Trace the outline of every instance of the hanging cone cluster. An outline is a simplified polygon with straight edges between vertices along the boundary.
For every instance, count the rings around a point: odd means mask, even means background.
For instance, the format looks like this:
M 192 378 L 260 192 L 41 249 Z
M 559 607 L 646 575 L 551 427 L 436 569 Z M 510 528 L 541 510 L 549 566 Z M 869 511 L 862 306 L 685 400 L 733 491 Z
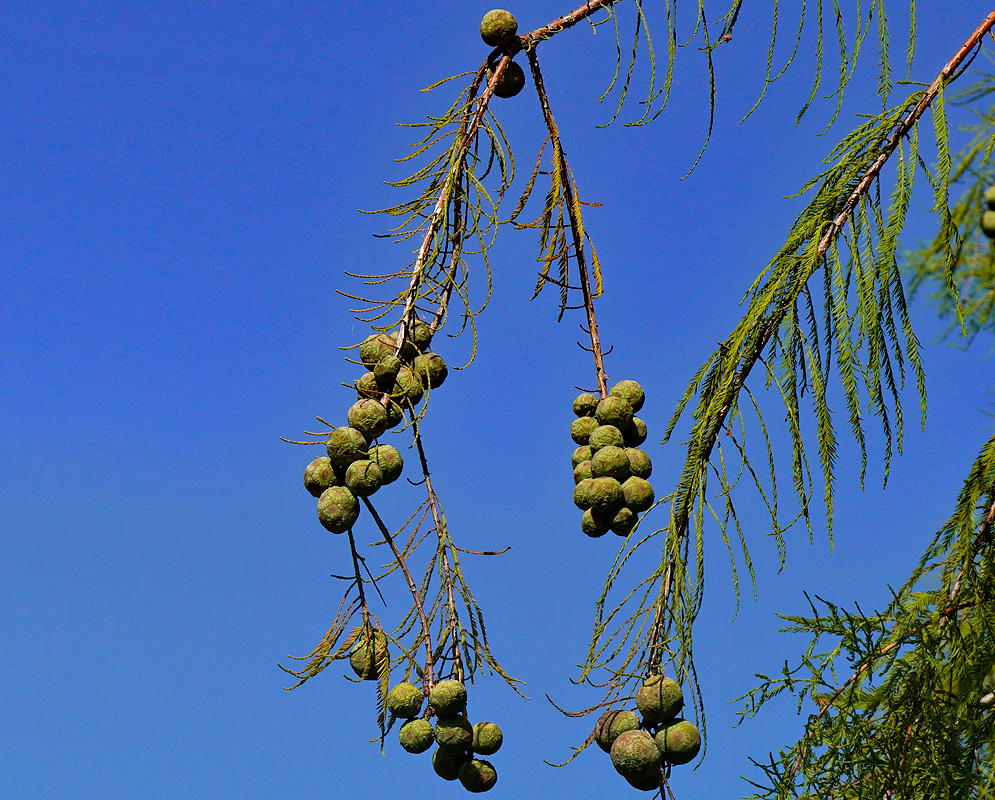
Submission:
M 424 753 L 436 745 L 432 758 L 433 771 L 446 781 L 459 781 L 466 790 L 472 793 L 486 792 L 495 786 L 497 778 L 496 770 L 490 762 L 477 757 L 494 755 L 500 748 L 504 739 L 501 730 L 495 723 L 483 721 L 471 725 L 466 715 L 467 692 L 463 683 L 452 679 L 439 681 L 431 690 L 428 697 L 428 708 L 422 716 L 423 691 L 418 687 L 405 683 L 394 686 L 387 695 L 387 708 L 395 718 L 409 720 L 402 725 L 399 734 L 400 745 L 407 752 L 417 754 Z M 434 724 L 429 720 L 433 715 L 436 719 Z
M 597 538 L 611 531 L 620 536 L 628 536 L 638 521 L 639 515 L 653 505 L 655 498 L 653 488 L 647 480 L 653 470 L 649 455 L 637 447 L 646 440 L 646 425 L 634 414 L 644 405 L 645 393 L 636 381 L 624 380 L 613 386 L 607 397 L 600 399 L 588 393 L 580 394 L 572 404 L 576 417 L 571 426 L 571 437 L 578 446 L 572 456 L 575 483 L 574 502 L 583 512 L 580 529 L 589 537 Z
M 655 791 L 661 788 L 663 768 L 690 762 L 699 752 L 701 743 L 699 731 L 692 723 L 679 717 L 684 701 L 680 686 L 673 680 L 660 675 L 645 679 L 636 696 L 637 712 L 632 710 L 608 710 L 598 719 L 593 732 L 594 741 L 604 752 L 608 753 L 617 772 L 634 788 L 644 791 Z
M 358 498 L 368 497 L 400 477 L 404 462 L 399 451 L 391 445 L 374 443 L 385 431 L 403 423 L 405 409 L 412 414 L 427 392 L 442 385 L 448 374 L 448 368 L 441 356 L 428 350 L 432 340 L 432 328 L 416 318 L 409 327 L 406 337 L 399 347 L 396 334 L 375 332 L 358 345 L 359 360 L 368 370 L 355 383 L 358 399 L 346 412 L 347 424 L 332 431 L 326 441 L 327 456 L 315 459 L 305 469 L 304 484 L 309 493 L 318 499 L 318 517 L 323 527 L 334 533 L 344 533 L 352 527 L 361 512 Z

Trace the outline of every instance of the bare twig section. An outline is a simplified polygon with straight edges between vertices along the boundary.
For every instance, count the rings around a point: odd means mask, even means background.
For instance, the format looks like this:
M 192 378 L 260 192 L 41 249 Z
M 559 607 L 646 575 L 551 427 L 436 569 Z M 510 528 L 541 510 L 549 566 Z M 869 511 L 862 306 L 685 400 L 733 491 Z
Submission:
M 569 218 L 574 250 L 591 340 L 600 395 L 604 399 L 608 394 L 608 390 L 603 356 L 585 255 L 583 226 L 579 216 L 579 207 L 574 192 L 572 173 L 563 154 L 562 146 L 546 92 L 535 50 L 530 48 L 527 53 L 531 70 L 548 132 L 553 145 L 553 158 L 559 162 L 557 166 L 562 176 L 562 184 Z
M 421 596 L 408 568 L 404 557 L 397 547 L 390 532 L 368 498 L 362 499 L 395 557 L 396 562 L 403 574 L 407 583 L 417 611 L 422 629 L 422 636 L 426 652 L 425 661 L 424 679 L 429 690 L 434 686 L 433 651 L 430 629 Z M 353 536 L 350 529 L 350 542 Z
M 540 28 L 534 30 L 519 38 L 521 48 L 531 52 L 539 42 L 570 28 L 603 8 L 610 7 L 621 0 L 594 0 Z

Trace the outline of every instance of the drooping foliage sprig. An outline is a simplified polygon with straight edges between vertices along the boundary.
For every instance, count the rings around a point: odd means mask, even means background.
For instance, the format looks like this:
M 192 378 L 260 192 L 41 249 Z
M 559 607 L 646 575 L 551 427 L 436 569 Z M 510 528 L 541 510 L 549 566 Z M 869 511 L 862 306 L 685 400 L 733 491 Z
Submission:
M 781 694 L 795 697 L 800 712 L 808 700 L 817 707 L 807 718 L 804 734 L 796 743 L 755 764 L 763 774 L 751 784 L 758 790 L 754 798 L 773 798 L 990 797 L 995 789 L 992 755 L 995 744 L 995 516 L 995 440 L 988 440 L 972 467 L 950 519 L 934 537 L 914 572 L 883 612 L 867 614 L 856 608 L 850 612 L 820 597 L 810 601 L 812 616 L 783 616 L 791 625 L 784 630 L 812 637 L 798 665 L 785 664 L 779 676 L 757 675 L 762 684 L 744 696 L 743 718 L 756 716 L 762 707 Z
M 894 445 L 901 451 L 904 423 L 901 395 L 908 371 L 915 382 L 923 416 L 926 408 L 924 377 L 897 264 L 898 245 L 917 172 L 922 170 L 934 194 L 934 211 L 950 231 L 947 194 L 951 171 L 943 91 L 978 50 L 980 39 L 995 25 L 994 11 L 976 29 L 927 89 L 911 93 L 902 103 L 871 118 L 845 137 L 827 158 L 828 168 L 802 188 L 815 196 L 794 223 L 785 244 L 750 289 L 743 319 L 696 373 L 674 413 L 664 441 L 670 438 L 691 400 L 695 400 L 684 468 L 675 489 L 660 502 L 671 509 L 668 526 L 647 534 L 636 528 L 614 562 L 598 604 L 592 641 L 581 679 L 607 688 L 606 702 L 632 695 L 640 678 L 671 664 L 677 680 L 689 682 L 697 714 L 702 712 L 692 653 L 692 627 L 703 600 L 706 522 L 713 520 L 729 553 L 737 599 L 739 594 L 737 549 L 752 584 L 754 579 L 747 538 L 738 516 L 733 491 L 742 480 L 753 484 L 771 517 L 770 533 L 784 564 L 786 530 L 801 520 L 811 533 L 810 512 L 816 491 L 806 447 L 807 430 L 802 408 L 805 395 L 809 394 L 830 535 L 838 435 L 829 406 L 829 394 L 835 383 L 843 393 L 850 431 L 861 452 L 860 479 L 866 474 L 865 407 L 878 418 L 883 431 L 885 481 Z M 756 365 L 762 366 L 763 384 L 782 400 L 791 446 L 789 473 L 796 505 L 785 513 L 779 493 L 778 466 L 761 399 L 746 384 Z M 633 555 L 661 537 L 663 554 L 657 569 L 620 591 L 621 600 L 612 595 Z M 919 119 L 932 106 L 938 160 L 936 169 L 927 167 L 919 151 Z M 881 169 L 894 156 L 890 195 L 885 205 L 881 184 L 889 177 Z M 746 442 L 747 432 L 759 440 L 759 456 Z M 602 670 L 608 679 L 594 678 Z

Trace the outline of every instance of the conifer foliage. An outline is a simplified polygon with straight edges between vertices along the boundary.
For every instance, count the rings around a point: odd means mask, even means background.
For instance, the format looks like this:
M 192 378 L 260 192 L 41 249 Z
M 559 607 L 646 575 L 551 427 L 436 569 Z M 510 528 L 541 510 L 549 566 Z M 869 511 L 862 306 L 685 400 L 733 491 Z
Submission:
M 678 46 L 678 2 L 595 0 L 527 33 L 513 12 L 494 8 L 481 20 L 482 64 L 428 88 L 441 92 L 465 83 L 439 115 L 409 126 L 421 135 L 408 156 L 413 172 L 394 184 L 409 198 L 377 212 L 395 220 L 385 237 L 414 243 L 414 261 L 383 274 L 349 276 L 363 288 L 344 292 L 369 334 L 344 346 L 354 371 L 342 377 L 357 399 L 339 410 L 346 423 L 308 434 L 327 452 L 307 465 L 304 479 L 325 529 L 348 540 L 351 562 L 341 606 L 327 633 L 294 674 L 299 684 L 347 658 L 357 679 L 377 682 L 382 739 L 398 721 L 400 748 L 416 754 L 437 745 L 432 761 L 435 773 L 474 792 L 488 791 L 498 778 L 489 757 L 501 746 L 501 729 L 492 722 L 469 723 L 473 680 L 491 672 L 516 687 L 490 648 L 483 617 L 461 570 L 465 555 L 498 555 L 461 549 L 432 484 L 421 426 L 434 392 L 454 388 L 439 331 L 468 336 L 475 351 L 475 318 L 488 304 L 469 290 L 492 281 L 486 253 L 504 222 L 538 236 L 538 293 L 552 283 L 560 315 L 582 313 L 594 373 L 578 377 L 573 463 L 583 531 L 593 538 L 611 531 L 623 539 L 596 597 L 594 627 L 580 680 L 601 691 L 596 705 L 570 716 L 598 715 L 575 752 L 597 743 L 632 787 L 669 796 L 669 770 L 703 755 L 707 728 L 694 664 L 693 631 L 703 601 L 705 537 L 719 536 L 729 550 L 737 600 L 743 570 L 755 588 L 748 536 L 737 516 L 738 483 L 751 483 L 770 515 L 770 532 L 784 566 L 786 530 L 810 522 L 821 506 L 832 534 L 837 446 L 847 431 L 861 451 L 860 479 L 867 473 L 866 425 L 879 423 L 885 438 L 884 477 L 905 436 L 907 394 L 918 396 L 916 418 L 926 418 L 926 385 L 903 282 L 900 241 L 916 181 L 924 179 L 939 226 L 935 241 L 905 259 L 913 288 L 931 284 L 955 334 L 973 338 L 995 327 L 995 251 L 981 227 L 995 234 L 990 157 L 995 146 L 995 112 L 980 107 L 995 91 L 995 75 L 960 93 L 954 91 L 995 25 L 995 12 L 979 14 L 960 47 L 920 82 L 913 75 L 917 7 L 911 1 L 904 80 L 895 81 L 885 1 L 800 3 L 800 22 L 789 63 L 774 73 L 777 3 L 763 92 L 800 57 L 804 26 L 816 26 L 815 79 L 798 117 L 814 104 L 826 79 L 825 42 L 835 28 L 839 54 L 834 120 L 863 49 L 876 51 L 880 105 L 826 155 L 824 169 L 799 189 L 811 199 L 747 292 L 743 318 L 692 377 L 663 435 L 664 444 L 680 429 L 686 452 L 680 475 L 650 477 L 646 427 L 634 415 L 645 398 L 635 379 L 609 386 L 594 303 L 609 284 L 589 234 L 577 180 L 568 162 L 540 66 L 540 46 L 583 22 L 614 27 L 618 45 L 612 123 L 625 113 L 637 63 L 648 65 L 648 87 L 633 127 L 651 123 L 667 106 Z M 813 598 L 810 616 L 785 617 L 793 630 L 812 637 L 802 657 L 743 697 L 745 719 L 785 692 L 815 706 L 797 743 L 756 762 L 756 797 L 884 798 L 992 796 L 995 623 L 995 444 L 984 443 L 952 515 L 887 608 L 871 615 Z M 516 176 L 512 149 L 493 108 L 520 95 L 530 83 L 534 87 L 546 136 L 510 217 L 498 214 Z M 737 0 L 716 12 L 714 3 L 699 0 L 690 17 L 709 81 L 711 115 L 717 112 L 714 64 L 746 8 Z M 426 499 L 404 520 L 387 523 L 372 499 L 402 475 L 423 487 Z M 979 118 L 966 149 L 953 156 L 945 107 L 951 101 L 972 104 Z M 408 587 L 410 611 L 384 624 L 373 610 L 381 582 L 396 577 Z M 370 535 L 391 554 L 378 575 L 358 553 L 357 538 Z M 783 424 L 792 448 L 788 465 L 775 460 L 770 429 Z M 633 555 L 652 547 L 659 564 L 649 575 L 633 574 Z M 761 389 L 781 402 L 784 422 L 767 419 Z M 408 437 L 407 455 L 381 439 L 390 429 Z M 665 59 L 648 31 L 657 21 L 665 27 Z M 524 216 L 537 191 L 546 196 L 536 217 Z M 833 414 L 827 397 L 840 392 L 845 406 Z M 937 153 L 935 166 L 924 155 L 927 136 Z M 621 29 L 635 30 L 624 58 Z M 795 502 L 784 503 L 784 481 L 789 482 Z

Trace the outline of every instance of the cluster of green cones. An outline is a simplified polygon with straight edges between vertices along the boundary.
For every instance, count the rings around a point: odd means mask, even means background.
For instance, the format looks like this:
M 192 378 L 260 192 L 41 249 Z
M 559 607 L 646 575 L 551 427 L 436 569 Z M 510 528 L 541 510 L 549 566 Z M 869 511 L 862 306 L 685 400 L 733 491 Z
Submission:
M 409 683 L 400 683 L 391 688 L 386 699 L 386 706 L 394 718 L 406 720 L 399 730 L 399 743 L 405 751 L 417 754 L 426 752 L 436 745 L 432 758 L 433 770 L 446 781 L 458 781 L 470 793 L 486 792 L 494 786 L 497 780 L 496 770 L 490 762 L 478 757 L 494 755 L 500 748 L 503 741 L 502 731 L 495 723 L 483 721 L 471 725 L 466 716 L 467 691 L 463 683 L 450 679 L 437 682 L 428 694 L 428 711 L 422 715 L 424 694 L 421 688 Z
M 657 674 L 645 680 L 636 697 L 636 704 L 639 714 L 631 710 L 609 710 L 600 717 L 593 731 L 594 740 L 602 750 L 608 753 L 617 772 L 634 788 L 644 791 L 654 791 L 661 788 L 663 769 L 668 765 L 681 765 L 691 762 L 701 749 L 700 732 L 694 724 L 678 716 L 684 705 L 682 689 L 674 680 Z
M 423 321 L 414 320 L 397 356 L 397 335 L 389 333 L 374 333 L 359 344 L 359 358 L 367 370 L 355 384 L 358 400 L 347 411 L 347 424 L 332 430 L 326 441 L 326 456 L 314 459 L 305 469 L 304 484 L 311 495 L 318 498 L 318 519 L 326 529 L 334 533 L 343 533 L 352 527 L 361 512 L 358 498 L 368 497 L 400 477 L 404 462 L 399 451 L 390 445 L 373 444 L 385 431 L 403 423 L 405 408 L 413 413 L 427 392 L 442 385 L 448 374 L 448 369 L 441 356 L 428 350 L 433 332 Z
M 984 209 L 982 213 L 981 224 L 982 231 L 991 239 L 995 239 L 995 187 L 990 187 L 984 194 Z
M 518 24 L 514 16 L 508 11 L 501 9 L 494 9 L 485 14 L 480 25 L 480 35 L 485 44 L 497 48 L 490 58 L 487 80 L 491 79 L 493 67 L 505 54 L 503 50 L 516 41 Z M 494 95 L 501 98 L 510 98 L 521 92 L 525 85 L 526 79 L 523 68 L 515 62 L 509 62 L 494 88 Z
M 582 531 L 589 537 L 600 537 L 610 531 L 620 536 L 628 536 L 638 521 L 639 515 L 653 505 L 655 498 L 653 488 L 647 479 L 653 470 L 649 455 L 638 447 L 647 437 L 646 424 L 634 414 L 642 407 L 645 397 L 643 390 L 636 381 L 623 380 L 613 386 L 606 397 L 600 399 L 589 393 L 581 393 L 572 404 L 576 417 L 571 426 L 571 437 L 578 446 L 572 456 L 575 483 L 574 502 L 584 512 L 581 522 Z

